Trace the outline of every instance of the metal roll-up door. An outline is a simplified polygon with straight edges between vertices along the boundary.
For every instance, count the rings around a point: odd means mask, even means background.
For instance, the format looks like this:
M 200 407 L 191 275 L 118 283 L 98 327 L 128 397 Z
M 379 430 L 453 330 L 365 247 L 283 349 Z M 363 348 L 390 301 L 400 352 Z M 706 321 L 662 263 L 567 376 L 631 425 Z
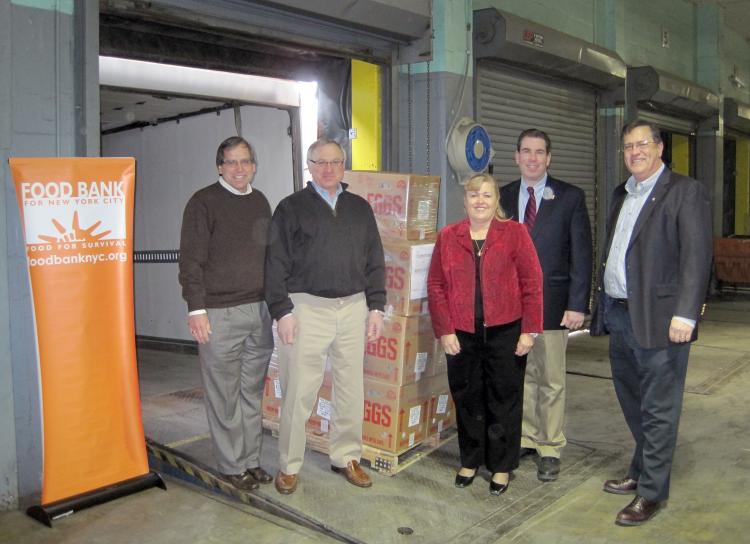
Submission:
M 582 188 L 585 192 L 594 238 L 596 240 L 596 92 L 590 88 L 522 72 L 505 66 L 492 63 L 479 63 L 477 71 L 477 118 L 490 134 L 495 155 L 492 161 L 496 178 L 503 184 L 519 178 L 519 171 L 514 158 L 518 134 L 528 128 L 537 128 L 549 133 L 552 145 L 552 161 L 548 172 L 553 176 Z
M 696 129 L 696 121 L 672 116 L 650 110 L 638 109 L 638 118 L 654 124 L 664 131 L 673 132 L 689 135 L 695 133 Z

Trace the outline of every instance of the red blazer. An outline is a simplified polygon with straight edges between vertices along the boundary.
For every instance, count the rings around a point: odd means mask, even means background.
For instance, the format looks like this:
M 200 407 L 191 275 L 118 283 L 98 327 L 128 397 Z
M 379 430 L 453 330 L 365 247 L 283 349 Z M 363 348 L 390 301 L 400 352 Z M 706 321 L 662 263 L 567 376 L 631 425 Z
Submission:
M 502 325 L 522 318 L 521 333 L 543 332 L 542 273 L 535 248 L 525 226 L 514 221 L 492 220 L 482 252 L 480 275 L 485 326 Z M 429 309 L 435 334 L 438 338 L 447 334 L 454 334 L 456 330 L 474 332 L 475 280 L 475 256 L 469 228 L 469 219 L 464 220 L 447 226 L 440 231 L 433 254 L 427 281 Z

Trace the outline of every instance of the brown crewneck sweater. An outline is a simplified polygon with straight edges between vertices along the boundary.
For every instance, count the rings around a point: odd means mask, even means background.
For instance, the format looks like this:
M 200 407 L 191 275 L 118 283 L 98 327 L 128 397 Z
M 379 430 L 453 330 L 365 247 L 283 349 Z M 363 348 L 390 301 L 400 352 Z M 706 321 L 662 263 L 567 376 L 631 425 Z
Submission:
M 179 279 L 189 311 L 208 308 L 221 308 L 262 301 L 264 297 L 264 264 L 271 213 L 270 206 L 265 196 L 257 188 L 247 195 L 236 195 L 229 192 L 217 182 L 196 192 L 188 202 L 184 211 L 181 234 L 179 265 Z

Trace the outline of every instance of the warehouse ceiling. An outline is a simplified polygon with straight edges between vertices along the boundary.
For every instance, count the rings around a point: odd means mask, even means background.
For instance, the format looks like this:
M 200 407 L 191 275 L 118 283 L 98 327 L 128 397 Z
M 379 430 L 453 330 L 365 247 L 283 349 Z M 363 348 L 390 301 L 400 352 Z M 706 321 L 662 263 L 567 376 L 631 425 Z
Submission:
M 213 111 L 231 106 L 223 102 L 155 94 L 149 94 L 111 89 L 104 87 L 100 90 L 101 119 L 100 117 L 101 131 L 104 134 L 126 127 L 135 128 L 139 126 L 154 125 L 168 119 L 176 119 L 196 112 Z
M 200 111 L 207 111 L 227 107 L 226 102 L 131 92 L 115 89 L 101 88 L 101 128 L 104 133 L 124 127 L 134 127 L 157 123 L 161 120 L 178 117 Z M 750 0 L 692 0 L 697 4 L 716 3 L 724 8 L 724 24 L 740 34 L 750 43 Z M 288 68 L 296 63 L 301 77 L 318 59 L 320 54 L 310 51 L 290 50 L 283 64 Z M 119 26 L 116 16 L 122 14 L 111 7 L 118 4 L 109 0 L 100 0 L 105 27 L 115 29 Z M 268 72 L 272 77 L 274 68 L 279 66 L 279 62 L 272 62 L 265 66 L 257 60 L 262 57 L 264 52 L 258 57 L 242 58 L 244 66 L 253 65 L 255 73 Z M 429 2 L 421 0 L 411 8 L 423 18 L 429 15 Z M 235 47 L 244 47 L 246 55 L 252 55 L 254 50 L 263 49 L 258 45 L 250 45 L 237 41 L 236 37 L 232 37 Z M 128 43 L 133 44 L 134 33 L 139 29 L 133 20 L 127 20 L 127 33 Z M 107 41 L 105 48 L 118 37 L 115 31 L 104 32 L 103 40 Z M 297 0 L 276 0 L 267 4 L 286 5 L 298 4 Z M 385 6 L 404 3 L 381 0 L 370 4 Z M 308 5 L 313 9 L 319 9 L 327 4 L 319 2 L 313 2 Z M 231 69 L 231 67 L 211 66 L 215 69 Z M 215 50 L 219 44 L 214 43 L 210 45 Z M 160 60 L 147 57 L 143 60 Z M 235 50 L 233 56 L 239 60 Z M 191 51 L 195 58 L 196 51 Z

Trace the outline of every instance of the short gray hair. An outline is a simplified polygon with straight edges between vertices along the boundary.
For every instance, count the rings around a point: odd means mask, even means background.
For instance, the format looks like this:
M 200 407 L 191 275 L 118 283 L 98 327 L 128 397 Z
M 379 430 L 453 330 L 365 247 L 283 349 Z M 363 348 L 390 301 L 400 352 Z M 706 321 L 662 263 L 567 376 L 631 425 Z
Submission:
M 307 151 L 306 160 L 311 162 L 313 152 L 319 148 L 328 145 L 334 145 L 339 148 L 339 149 L 343 155 L 344 162 L 346 162 L 347 154 L 345 150 L 341 144 L 335 140 L 323 137 L 317 140 L 310 145 Z

